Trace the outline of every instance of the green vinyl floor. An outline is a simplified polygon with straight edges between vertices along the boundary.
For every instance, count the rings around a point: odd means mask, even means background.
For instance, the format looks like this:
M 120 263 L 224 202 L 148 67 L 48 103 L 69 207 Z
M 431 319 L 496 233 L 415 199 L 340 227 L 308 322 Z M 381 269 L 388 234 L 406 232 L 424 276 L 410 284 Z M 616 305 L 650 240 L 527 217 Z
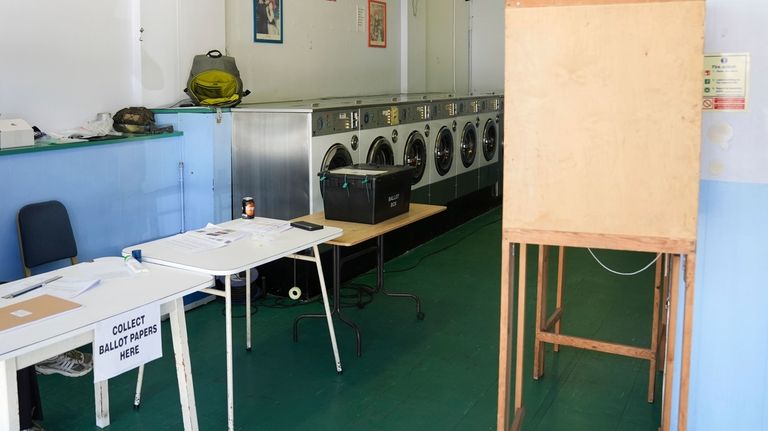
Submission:
M 245 352 L 245 322 L 242 317 L 234 319 L 235 428 L 239 430 L 491 430 L 496 428 L 498 356 L 501 210 L 495 209 L 387 263 L 386 285 L 389 289 L 417 293 L 422 299 L 426 319 L 418 322 L 413 300 L 376 295 L 365 308 L 347 307 L 343 313 L 362 327 L 363 357 L 356 357 L 353 332 L 337 320 L 335 325 L 344 372 L 336 374 L 325 320 L 303 320 L 298 344 L 292 341 L 292 319 L 301 313 L 322 311 L 318 302 L 292 306 L 289 300 L 268 298 L 259 304 L 253 320 L 253 350 Z M 556 354 L 547 348 L 545 376 L 537 382 L 530 378 L 532 349 L 527 350 L 525 366 L 526 430 L 657 430 L 661 403 L 648 404 L 645 397 L 648 374 L 647 361 L 567 348 Z M 564 329 L 565 333 L 642 346 L 649 345 L 652 270 L 635 277 L 617 277 L 600 268 L 585 250 L 567 250 Z M 111 424 L 108 430 L 181 430 L 182 426 L 168 321 L 163 323 L 163 358 L 147 364 L 141 409 L 132 409 L 136 372 L 131 371 L 109 381 Z M 226 381 L 223 304 L 215 301 L 187 312 L 189 342 L 200 430 L 226 430 Z M 92 374 L 83 377 L 39 376 L 47 431 L 95 430 Z M 598 251 L 598 256 L 608 265 L 623 271 L 637 270 L 654 258 L 647 254 Z M 531 346 L 535 273 L 537 249 L 529 248 L 527 345 Z M 373 274 L 359 276 L 354 282 L 373 284 Z M 241 317 L 245 308 L 236 306 L 233 314 Z

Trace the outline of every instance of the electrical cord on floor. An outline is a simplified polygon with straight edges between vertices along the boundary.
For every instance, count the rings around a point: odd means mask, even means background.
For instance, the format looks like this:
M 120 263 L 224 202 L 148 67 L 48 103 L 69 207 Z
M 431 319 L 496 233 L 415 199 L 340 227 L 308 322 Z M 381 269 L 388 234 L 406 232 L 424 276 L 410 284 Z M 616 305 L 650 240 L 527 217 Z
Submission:
M 363 283 L 347 283 L 341 287 L 341 290 L 355 290 L 356 293 L 352 294 L 340 294 L 341 308 L 363 308 L 373 301 L 373 293 L 374 289 L 373 287 Z M 351 298 L 355 298 L 355 302 L 344 301 L 345 299 L 349 299 Z
M 319 301 L 321 297 L 319 294 L 309 298 L 295 300 L 285 297 L 267 294 L 257 300 L 257 304 L 262 307 L 280 309 L 307 305 Z
M 235 314 L 233 311 L 232 318 L 235 319 L 241 319 L 246 317 L 246 313 L 244 312 L 241 314 Z M 257 313 L 257 308 L 258 307 L 254 306 L 254 301 L 251 302 L 252 306 L 251 316 L 252 316 Z M 226 308 L 223 306 L 221 310 L 221 316 L 225 316 L 226 312 Z M 241 306 L 245 307 L 245 303 L 241 303 L 243 304 L 233 304 L 233 306 Z M 224 298 L 216 298 L 222 301 L 223 302 Z
M 373 301 L 373 297 L 374 287 L 363 283 L 347 283 L 341 286 L 341 290 L 355 290 L 354 294 L 340 294 L 341 308 L 363 308 Z M 268 308 L 289 308 L 306 305 L 319 301 L 321 297 L 319 294 L 305 300 L 293 300 L 283 297 L 266 294 L 252 300 L 252 305 Z M 497 223 L 502 220 L 499 218 L 479 226 L 475 229 L 469 232 L 452 243 L 420 257 L 416 263 L 408 267 L 389 270 L 385 270 L 385 273 L 397 273 L 410 271 L 418 267 L 422 261 L 429 257 L 433 256 L 456 246 L 472 235 L 484 228 Z M 363 274 L 366 275 L 375 274 L 375 268 Z M 233 316 L 233 318 L 245 318 L 244 312 L 242 315 Z M 256 313 L 256 307 L 253 308 L 252 315 Z M 355 298 L 354 302 L 344 300 Z
M 436 250 L 429 253 L 419 258 L 416 263 L 408 267 L 396 269 L 386 270 L 385 268 L 385 273 L 395 273 L 406 272 L 414 269 L 420 265 L 423 260 L 429 257 L 433 256 L 449 249 L 457 245 L 462 242 L 467 238 L 476 233 L 482 229 L 486 227 L 497 223 L 502 220 L 499 218 L 487 223 L 480 226 L 472 231 L 471 231 L 454 242 L 448 245 Z M 375 269 L 370 271 L 365 274 L 370 274 L 375 272 Z
M 347 289 L 347 290 L 354 289 L 358 292 L 353 295 L 341 295 L 342 301 L 341 308 L 349 308 L 353 307 L 362 308 L 369 304 L 373 301 L 373 297 L 374 287 L 363 283 L 349 283 L 341 287 L 342 290 Z M 499 218 L 482 225 L 471 231 L 454 242 L 450 244 L 423 256 L 414 264 L 408 267 L 390 270 L 385 269 L 384 273 L 395 273 L 406 272 L 414 269 L 426 258 L 437 254 L 447 250 L 457 245 L 473 234 L 488 226 L 498 223 L 502 220 Z M 356 298 L 357 300 L 352 303 L 343 301 L 344 298 Z M 362 275 L 368 275 L 375 274 L 375 268 Z M 359 299 L 363 295 L 367 296 L 367 300 L 363 301 Z

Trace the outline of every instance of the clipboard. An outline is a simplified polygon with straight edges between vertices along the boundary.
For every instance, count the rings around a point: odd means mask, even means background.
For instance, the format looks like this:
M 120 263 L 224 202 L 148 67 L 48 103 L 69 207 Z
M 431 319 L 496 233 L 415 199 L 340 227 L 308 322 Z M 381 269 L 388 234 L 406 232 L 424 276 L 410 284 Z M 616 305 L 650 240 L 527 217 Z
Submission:
M 60 314 L 78 308 L 81 304 L 50 295 L 44 294 L 0 308 L 0 332 L 15 328 Z

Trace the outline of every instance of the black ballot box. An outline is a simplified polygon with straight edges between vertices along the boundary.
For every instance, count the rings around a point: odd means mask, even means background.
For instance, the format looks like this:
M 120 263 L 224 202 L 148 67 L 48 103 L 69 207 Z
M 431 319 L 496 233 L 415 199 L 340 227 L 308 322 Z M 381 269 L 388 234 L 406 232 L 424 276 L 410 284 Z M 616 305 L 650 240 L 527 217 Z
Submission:
M 371 224 L 375 224 L 401 214 L 408 212 L 410 203 L 412 167 L 408 166 L 397 166 L 362 164 L 357 164 L 319 173 L 326 219 Z

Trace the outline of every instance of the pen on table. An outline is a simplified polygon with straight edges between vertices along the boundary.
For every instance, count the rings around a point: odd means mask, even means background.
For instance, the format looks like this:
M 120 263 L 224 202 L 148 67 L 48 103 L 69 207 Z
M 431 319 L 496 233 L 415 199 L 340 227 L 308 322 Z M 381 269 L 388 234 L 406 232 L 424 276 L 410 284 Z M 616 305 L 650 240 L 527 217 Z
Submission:
M 62 278 L 62 276 L 58 275 L 45 280 L 35 285 L 26 288 L 8 295 L 3 296 L 4 299 L 9 299 L 14 298 L 34 290 L 42 287 L 47 284 Z

